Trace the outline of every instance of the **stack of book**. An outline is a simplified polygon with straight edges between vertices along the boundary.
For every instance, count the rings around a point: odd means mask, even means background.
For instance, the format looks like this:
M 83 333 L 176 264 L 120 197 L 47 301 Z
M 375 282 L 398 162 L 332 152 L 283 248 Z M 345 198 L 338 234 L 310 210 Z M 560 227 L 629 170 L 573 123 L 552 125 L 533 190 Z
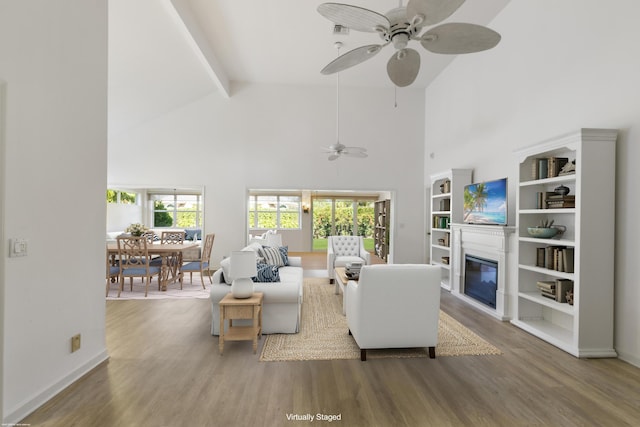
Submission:
M 446 216 L 434 215 L 433 220 L 432 227 L 435 228 L 444 229 L 448 228 L 450 220 L 449 216 Z
M 555 300 L 556 298 L 556 282 L 554 281 L 538 281 L 536 285 L 540 291 L 542 296 Z
M 356 280 L 359 278 L 359 274 L 362 266 L 364 264 L 361 262 L 349 262 L 351 263 L 346 263 L 345 269 L 345 273 L 348 278 Z
M 542 281 L 538 281 L 536 285 L 541 293 L 542 296 L 552 299 L 560 303 L 567 303 L 567 293 L 573 294 L 573 281 L 568 279 L 555 279 L 557 280 Z
M 438 245 L 446 247 L 450 247 L 450 234 L 446 233 L 443 238 L 440 238 L 436 241 L 438 241 Z
M 536 158 L 532 163 L 532 179 L 536 180 L 541 179 L 550 178 L 558 176 L 563 167 L 569 162 L 568 158 L 562 157 L 551 157 L 547 158 Z
M 575 208 L 575 195 L 567 195 L 553 194 L 546 196 L 546 208 L 550 209 L 567 208 Z
M 536 192 L 536 209 L 547 209 L 570 208 L 575 208 L 575 195 L 564 195 L 558 194 L 554 192 Z
M 574 247 L 554 246 L 548 246 L 546 247 L 537 247 L 537 253 L 536 266 L 562 272 L 573 273 L 574 271 Z

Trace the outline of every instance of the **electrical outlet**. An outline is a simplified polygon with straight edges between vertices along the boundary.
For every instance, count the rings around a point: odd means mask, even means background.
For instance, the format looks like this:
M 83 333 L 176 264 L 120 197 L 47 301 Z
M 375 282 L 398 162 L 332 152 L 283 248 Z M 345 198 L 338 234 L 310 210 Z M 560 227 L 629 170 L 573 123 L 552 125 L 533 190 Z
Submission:
M 81 334 L 76 334 L 78 335 L 74 335 L 71 339 L 71 351 L 72 353 L 80 349 L 81 345 Z

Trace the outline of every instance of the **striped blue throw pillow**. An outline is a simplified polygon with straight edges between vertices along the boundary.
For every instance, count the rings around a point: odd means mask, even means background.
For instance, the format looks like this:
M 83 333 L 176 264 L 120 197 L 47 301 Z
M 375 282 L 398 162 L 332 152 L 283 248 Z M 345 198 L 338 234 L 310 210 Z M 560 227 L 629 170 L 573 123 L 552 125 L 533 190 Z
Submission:
M 267 264 L 277 266 L 284 266 L 285 263 L 280 250 L 276 247 L 270 247 L 264 246 L 259 249 L 259 255 L 264 259 L 264 263 Z

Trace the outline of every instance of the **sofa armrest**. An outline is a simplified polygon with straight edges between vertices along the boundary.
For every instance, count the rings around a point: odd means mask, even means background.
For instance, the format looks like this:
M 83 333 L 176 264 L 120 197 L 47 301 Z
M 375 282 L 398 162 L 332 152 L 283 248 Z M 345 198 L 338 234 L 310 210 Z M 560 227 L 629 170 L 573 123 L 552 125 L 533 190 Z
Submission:
M 370 265 L 371 263 L 371 254 L 365 248 L 364 244 L 364 240 L 362 237 L 360 240 L 360 246 L 359 250 L 360 254 L 359 256 L 364 259 L 366 265 Z
M 216 270 L 211 277 L 212 281 L 212 283 L 216 284 L 226 284 L 224 280 L 223 274 L 223 270 L 224 269 L 220 268 Z
M 335 260 L 335 253 L 334 251 L 331 237 L 328 238 L 327 257 L 327 269 L 329 276 L 330 279 L 333 279 L 334 277 L 333 273 Z
M 288 257 L 289 265 L 289 266 L 298 267 L 302 267 L 302 262 L 301 257 Z

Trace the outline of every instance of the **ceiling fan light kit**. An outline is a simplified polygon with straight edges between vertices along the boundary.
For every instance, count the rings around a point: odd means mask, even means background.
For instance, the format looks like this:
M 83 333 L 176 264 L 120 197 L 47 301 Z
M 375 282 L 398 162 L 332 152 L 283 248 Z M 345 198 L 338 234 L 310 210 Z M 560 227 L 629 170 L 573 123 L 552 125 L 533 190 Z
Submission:
M 392 44 L 396 50 L 387 63 L 387 73 L 392 82 L 399 87 L 406 87 L 414 82 L 420 70 L 420 54 L 415 50 L 407 47 L 412 40 L 418 41 L 423 48 L 433 53 L 444 54 L 464 54 L 478 52 L 494 48 L 502 37 L 496 32 L 484 26 L 467 23 L 446 23 L 427 30 L 424 34 L 420 34 L 425 27 L 437 24 L 449 17 L 463 4 L 465 0 L 410 0 L 406 7 L 401 6 L 391 10 L 384 15 L 361 7 L 337 3 L 324 3 L 318 6 L 318 12 L 334 23 L 357 31 L 378 33 L 384 43 L 364 46 L 354 49 L 338 57 L 321 70 L 321 74 L 331 74 L 339 72 L 368 60 L 381 51 L 383 47 Z

